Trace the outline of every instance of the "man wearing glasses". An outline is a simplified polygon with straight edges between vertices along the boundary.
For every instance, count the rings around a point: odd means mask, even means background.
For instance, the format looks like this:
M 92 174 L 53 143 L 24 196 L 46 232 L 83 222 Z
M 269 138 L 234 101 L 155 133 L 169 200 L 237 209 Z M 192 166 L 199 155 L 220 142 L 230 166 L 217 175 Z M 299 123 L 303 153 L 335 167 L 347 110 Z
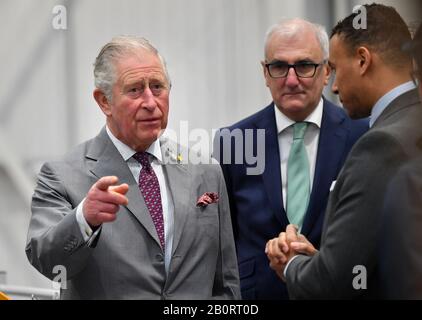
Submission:
M 243 299 L 288 299 L 286 287 L 270 267 L 264 251 L 267 240 L 276 236 L 290 223 L 297 225 L 315 247 L 319 246 L 323 216 L 330 189 L 334 182 L 350 149 L 358 138 L 366 131 L 368 126 L 366 121 L 352 121 L 341 108 L 334 105 L 322 97 L 322 92 L 329 79 L 330 69 L 327 64 L 328 56 L 328 37 L 323 27 L 300 19 L 284 21 L 270 28 L 266 35 L 265 46 L 265 59 L 262 63 L 265 80 L 273 99 L 271 104 L 257 113 L 220 132 L 216 141 L 220 143 L 220 149 L 214 153 L 220 161 L 225 176 L 230 202 L 238 257 Z M 240 130 L 244 133 L 252 129 L 254 133 L 261 129 L 265 130 L 265 152 L 255 155 L 265 160 L 265 169 L 261 175 L 249 175 L 245 164 L 240 165 L 235 163 L 233 157 L 236 147 L 233 139 L 227 144 L 232 133 Z M 232 163 L 225 162 L 223 154 L 232 153 Z M 253 140 L 253 150 L 257 150 L 257 141 Z M 243 144 L 248 145 L 247 133 Z

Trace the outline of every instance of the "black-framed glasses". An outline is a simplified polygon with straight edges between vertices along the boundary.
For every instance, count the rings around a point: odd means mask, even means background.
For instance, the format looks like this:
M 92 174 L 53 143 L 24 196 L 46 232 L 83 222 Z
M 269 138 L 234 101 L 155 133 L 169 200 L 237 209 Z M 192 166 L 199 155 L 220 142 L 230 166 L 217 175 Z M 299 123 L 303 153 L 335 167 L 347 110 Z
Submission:
M 325 59 L 324 61 L 320 63 L 306 62 L 302 62 L 294 64 L 290 64 L 280 61 L 275 61 L 270 63 L 266 63 L 265 66 L 269 74 L 273 78 L 282 78 L 287 77 L 289 72 L 290 68 L 293 68 L 297 77 L 304 78 L 312 78 L 315 74 L 318 67 L 326 63 Z

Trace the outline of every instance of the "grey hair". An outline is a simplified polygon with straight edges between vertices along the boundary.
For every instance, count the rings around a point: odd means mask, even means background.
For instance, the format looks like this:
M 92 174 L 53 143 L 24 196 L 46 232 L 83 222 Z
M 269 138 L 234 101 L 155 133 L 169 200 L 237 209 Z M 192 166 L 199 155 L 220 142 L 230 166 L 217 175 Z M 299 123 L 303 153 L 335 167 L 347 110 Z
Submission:
M 329 38 L 325 27 L 319 24 L 314 23 L 298 18 L 290 19 L 283 20 L 276 24 L 270 27 L 266 33 L 265 39 L 264 56 L 266 59 L 268 46 L 271 38 L 275 33 L 282 34 L 295 35 L 302 31 L 306 27 L 310 27 L 314 32 L 320 45 L 323 55 L 323 60 L 328 60 L 329 54 Z
M 115 63 L 119 59 L 127 55 L 132 54 L 139 49 L 144 49 L 154 54 L 158 57 L 162 64 L 169 87 L 171 87 L 171 82 L 165 61 L 158 51 L 147 39 L 134 36 L 119 36 L 114 38 L 109 42 L 103 46 L 94 63 L 94 72 L 95 86 L 104 93 L 108 101 L 111 101 L 112 97 L 112 88 L 116 81 Z

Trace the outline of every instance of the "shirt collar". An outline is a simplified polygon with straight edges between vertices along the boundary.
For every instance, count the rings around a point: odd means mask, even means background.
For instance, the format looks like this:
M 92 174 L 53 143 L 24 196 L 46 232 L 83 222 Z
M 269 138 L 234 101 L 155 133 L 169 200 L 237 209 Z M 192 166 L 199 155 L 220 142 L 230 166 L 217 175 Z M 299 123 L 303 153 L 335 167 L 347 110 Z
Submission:
M 295 121 L 289 118 L 280 111 L 278 107 L 274 105 L 275 112 L 275 116 L 277 128 L 277 133 L 279 134 L 287 128 L 296 123 L 295 122 Z M 321 126 L 323 110 L 323 99 L 321 98 L 317 106 L 313 111 L 304 121 L 305 122 L 312 123 L 316 125 L 319 129 Z
M 411 81 L 409 81 L 394 88 L 384 95 L 377 101 L 372 110 L 371 113 L 369 126 L 372 127 L 381 114 L 391 102 L 399 96 L 407 92 L 416 88 L 415 84 Z
M 115 146 L 125 161 L 127 161 L 137 152 L 122 142 L 114 136 L 110 129 L 106 125 L 106 130 L 108 135 Z M 155 157 L 154 158 L 158 160 L 161 164 L 162 162 L 162 155 L 160 146 L 159 139 L 157 139 L 147 148 L 146 152 L 147 152 Z

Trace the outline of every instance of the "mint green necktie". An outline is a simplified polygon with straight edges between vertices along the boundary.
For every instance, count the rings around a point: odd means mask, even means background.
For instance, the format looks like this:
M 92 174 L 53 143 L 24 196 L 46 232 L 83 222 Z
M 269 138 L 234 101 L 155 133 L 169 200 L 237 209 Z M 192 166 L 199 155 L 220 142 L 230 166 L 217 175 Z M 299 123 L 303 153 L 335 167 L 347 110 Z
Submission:
M 293 125 L 294 134 L 293 135 L 293 141 L 288 159 L 287 170 L 287 215 L 290 223 L 296 225 L 301 229 L 309 201 L 310 187 L 310 174 L 308 157 L 304 143 L 304 137 L 308 124 L 305 122 L 298 122 Z

